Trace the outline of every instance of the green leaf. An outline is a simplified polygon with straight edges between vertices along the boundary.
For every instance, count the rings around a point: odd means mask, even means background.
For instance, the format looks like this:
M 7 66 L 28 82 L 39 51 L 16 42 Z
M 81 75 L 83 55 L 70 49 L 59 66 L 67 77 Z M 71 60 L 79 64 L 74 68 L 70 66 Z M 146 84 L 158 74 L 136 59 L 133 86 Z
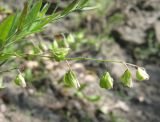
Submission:
M 37 17 L 42 5 L 42 0 L 38 0 L 40 1 L 36 2 L 28 13 L 26 19 L 26 24 L 30 24 L 26 26 L 30 26 L 34 21 Z
M 12 25 L 14 19 L 14 15 L 12 15 L 8 17 L 0 24 L 0 47 L 4 44 L 7 38 Z
M 15 34 L 16 31 L 18 26 L 19 22 L 20 13 L 17 12 L 14 16 L 14 18 L 10 31 L 8 35 L 9 35 L 9 37 L 14 34 Z
M 79 4 L 79 7 L 80 9 L 84 7 L 89 1 L 90 0 L 81 0 Z
M 28 0 L 28 6 L 30 9 L 33 4 L 33 0 Z
M 0 54 L 0 61 L 4 61 L 9 59 L 14 55 L 10 54 Z
M 129 87 L 129 88 L 132 87 L 132 75 L 130 71 L 129 70 L 128 68 L 123 74 L 120 79 L 121 79 L 123 85 Z
M 18 26 L 18 31 L 21 31 L 24 25 L 25 25 L 25 21 L 28 11 L 28 5 L 27 1 L 24 5 L 24 7 L 19 19 Z
M 61 16 L 64 16 L 68 14 L 72 11 L 76 9 L 79 4 L 79 1 L 81 0 L 75 0 L 69 5 L 68 6 L 68 7 L 63 10 L 61 14 Z
M 86 99 L 92 102 L 96 102 L 100 100 L 101 98 L 101 96 L 96 95 L 92 95 L 90 96 L 85 96 Z
M 83 7 L 81 10 L 85 11 L 97 9 L 99 6 L 92 6 L 88 7 Z
M 35 23 L 31 25 L 30 29 L 32 33 L 38 32 L 42 30 L 44 26 L 53 21 L 57 19 L 59 19 L 57 18 L 61 15 L 58 13 L 54 13 L 54 14 L 44 17 L 46 18 L 41 18 L 40 20 L 35 22 Z
M 75 73 L 71 70 L 70 70 L 65 74 L 64 79 L 65 86 L 66 85 L 70 87 L 72 87 L 79 88 L 80 86 L 80 85 L 76 77 Z
M 137 80 L 141 81 L 145 80 L 149 80 L 149 76 L 145 70 L 144 68 L 138 67 L 137 71 L 136 72 L 136 76 Z
M 49 2 L 48 4 L 47 2 L 42 9 L 39 15 L 41 17 L 45 16 L 45 15 L 48 10 L 50 6 Z
M 76 96 L 82 99 L 85 97 L 84 95 L 81 91 L 77 91 L 75 94 L 75 96 Z
M 113 88 L 113 79 L 110 75 L 109 72 L 105 72 L 102 76 L 100 80 L 100 87 L 103 88 L 109 89 Z

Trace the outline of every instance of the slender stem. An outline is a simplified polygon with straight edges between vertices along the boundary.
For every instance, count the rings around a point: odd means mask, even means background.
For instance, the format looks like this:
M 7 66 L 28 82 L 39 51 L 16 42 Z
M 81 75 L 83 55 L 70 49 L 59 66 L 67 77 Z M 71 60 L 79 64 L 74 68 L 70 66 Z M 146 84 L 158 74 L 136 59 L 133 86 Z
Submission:
M 137 68 L 140 66 L 129 63 L 124 63 L 127 65 Z
M 73 60 L 78 61 L 85 60 L 89 60 L 99 62 L 107 62 L 120 63 L 124 63 L 122 61 L 114 60 L 104 60 L 91 58 L 81 57 L 77 57 L 73 58 L 66 58 L 66 60 Z
M 0 63 L 0 67 L 6 63 L 8 61 L 6 60 Z
M 126 63 L 124 61 L 123 64 L 127 69 L 129 69 Z
M 78 61 L 85 60 L 89 60 L 99 62 L 104 62 L 117 63 L 124 64 L 125 63 L 125 64 L 133 67 L 137 67 L 136 68 L 140 66 L 138 66 L 130 63 L 126 63 L 124 61 L 116 60 L 110 60 L 96 59 L 92 58 L 80 57 L 77 57 L 73 58 L 66 58 L 66 60 L 73 60 Z
M 12 68 L 10 69 L 5 70 L 1 71 L 0 70 L 0 74 L 6 72 L 10 72 L 10 71 L 18 69 L 19 68 Z
M 126 66 L 131 66 L 136 68 L 140 67 L 139 66 L 129 63 L 123 62 L 125 61 L 117 60 L 111 60 L 97 59 L 93 58 L 81 57 L 76 57 L 74 58 L 65 58 L 66 62 L 67 60 L 70 61 L 68 60 L 72 61 L 70 60 L 74 61 L 72 60 L 77 61 L 89 60 L 92 61 L 101 62 L 116 63 L 123 64 L 124 66 L 124 63 L 127 68 L 129 68 Z M 23 58 L 29 56 L 36 56 L 43 57 L 51 59 L 54 59 L 54 57 L 49 55 L 48 57 L 48 55 L 40 54 L 26 54 L 18 55 L 14 53 L 13 55 L 17 57 L 22 57 Z

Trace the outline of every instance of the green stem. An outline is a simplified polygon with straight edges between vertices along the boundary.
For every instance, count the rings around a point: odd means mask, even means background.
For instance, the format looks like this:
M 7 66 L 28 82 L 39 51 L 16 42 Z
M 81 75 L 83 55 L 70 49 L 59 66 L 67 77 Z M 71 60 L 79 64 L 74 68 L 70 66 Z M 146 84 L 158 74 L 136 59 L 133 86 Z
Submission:
M 116 60 L 106 60 L 100 59 L 90 58 L 80 57 L 76 57 L 74 58 L 67 58 L 64 60 L 72 60 L 76 61 L 89 60 L 99 62 L 103 62 L 116 63 L 125 64 L 133 67 L 137 67 L 135 68 L 139 67 L 139 66 L 129 63 L 125 63 L 124 61 Z
M 13 69 L 9 69 L 1 71 L 0 70 L 0 74 L 6 72 L 10 72 L 10 71 L 18 69 L 19 68 L 11 68 Z
M 125 64 L 128 69 L 127 65 L 130 66 L 137 68 L 139 67 L 139 66 L 129 63 L 123 62 L 125 61 L 117 60 L 110 60 L 98 59 L 92 58 L 80 57 L 76 57 L 74 58 L 65 58 L 65 60 L 66 60 L 70 61 L 68 60 L 73 61 L 83 61 L 84 59 L 84 61 L 88 60 L 93 61 L 107 63 L 105 62 L 112 63 L 117 63 L 125 65 L 123 64 Z M 15 53 L 13 55 L 17 57 L 21 57 L 22 58 L 30 56 L 43 57 L 51 59 L 54 59 L 54 57 L 49 55 L 49 56 L 42 54 L 25 54 L 19 55 Z

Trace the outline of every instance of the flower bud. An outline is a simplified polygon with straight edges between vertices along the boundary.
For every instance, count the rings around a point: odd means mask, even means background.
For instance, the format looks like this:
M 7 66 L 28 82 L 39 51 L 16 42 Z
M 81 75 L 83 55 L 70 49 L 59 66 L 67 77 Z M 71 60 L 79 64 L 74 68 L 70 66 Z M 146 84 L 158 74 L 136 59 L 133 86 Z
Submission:
M 53 51 L 53 55 L 56 61 L 60 61 L 64 60 L 67 54 L 68 54 L 69 48 L 54 48 Z
M 128 88 L 132 87 L 132 76 L 131 72 L 127 69 L 123 74 L 120 79 L 121 79 L 122 84 L 125 86 L 130 87 Z
M 136 72 L 136 76 L 137 80 L 141 81 L 145 80 L 149 80 L 149 76 L 145 70 L 144 68 L 141 68 L 139 66 Z
M 103 74 L 100 80 L 100 87 L 103 88 L 109 89 L 113 88 L 113 79 L 108 72 L 107 72 Z
M 21 73 L 19 73 L 14 82 L 15 82 L 15 84 L 19 86 L 26 87 L 26 83 L 24 78 Z
M 64 78 L 64 82 L 67 86 L 72 87 L 79 88 L 80 86 L 80 85 L 76 77 L 75 73 L 71 70 L 70 70 L 65 74 Z

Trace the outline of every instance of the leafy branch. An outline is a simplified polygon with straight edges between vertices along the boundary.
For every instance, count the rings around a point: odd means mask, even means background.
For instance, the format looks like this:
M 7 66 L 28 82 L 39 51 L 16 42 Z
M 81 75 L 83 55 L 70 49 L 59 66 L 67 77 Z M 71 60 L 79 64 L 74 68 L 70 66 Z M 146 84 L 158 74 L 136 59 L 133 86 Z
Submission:
M 27 54 L 23 53 L 18 53 L 17 50 L 19 45 L 23 40 L 25 38 L 30 35 L 44 30 L 45 26 L 49 23 L 54 22 L 66 16 L 70 13 L 77 10 L 84 10 L 86 6 L 86 5 L 89 0 L 75 0 L 68 5 L 64 10 L 58 12 L 57 13 L 55 9 L 52 14 L 48 15 L 46 14 L 51 4 L 47 3 L 43 6 L 42 5 L 42 0 L 37 1 L 33 4 L 33 0 L 28 0 L 30 1 L 25 3 L 22 12 L 18 12 L 7 17 L 4 21 L 0 23 L 0 67 L 5 64 L 5 62 L 13 58 L 38 57 L 45 57 L 59 62 L 62 61 L 66 61 L 67 64 L 69 68 L 69 71 L 65 74 L 64 79 L 64 83 L 68 86 L 77 88 L 81 86 L 74 72 L 71 68 L 68 62 L 69 61 L 91 60 L 91 61 L 107 63 L 118 63 L 126 66 L 126 70 L 122 75 L 120 79 L 121 79 L 123 85 L 128 87 L 132 87 L 132 75 L 128 67 L 129 66 L 133 67 L 137 69 L 136 74 L 137 79 L 141 81 L 142 80 L 147 80 L 149 79 L 149 75 L 147 73 L 144 68 L 138 66 L 133 64 L 118 60 L 104 60 L 92 58 L 82 57 L 77 57 L 71 58 L 67 57 L 67 56 L 69 52 L 70 48 L 65 46 L 60 46 L 60 44 L 55 41 L 54 42 L 50 47 L 50 49 L 46 52 L 42 50 L 41 51 L 42 53 Z M 107 70 L 102 76 L 100 79 L 100 87 L 104 88 L 109 89 L 113 87 L 113 79 Z M 26 86 L 25 80 L 22 73 L 18 69 L 18 74 L 15 80 L 15 83 L 23 87 L 27 87 Z M 16 69 L 17 71 L 17 68 L 13 68 L 2 71 L 0 71 L 0 74 L 4 72 L 8 72 Z M 90 7 L 93 8 L 95 7 Z

